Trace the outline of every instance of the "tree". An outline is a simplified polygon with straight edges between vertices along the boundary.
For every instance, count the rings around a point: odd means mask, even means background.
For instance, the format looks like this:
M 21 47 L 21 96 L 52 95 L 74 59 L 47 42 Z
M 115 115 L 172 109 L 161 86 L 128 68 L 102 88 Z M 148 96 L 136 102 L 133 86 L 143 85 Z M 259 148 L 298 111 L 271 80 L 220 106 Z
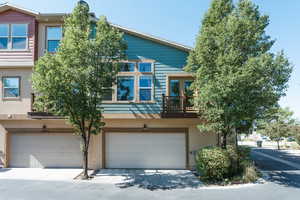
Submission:
M 46 107 L 47 111 L 57 115 L 66 117 L 68 121 L 74 129 L 75 133 L 80 136 L 82 143 L 84 179 L 88 179 L 88 154 L 91 135 L 100 133 L 101 129 L 105 124 L 102 120 L 102 110 L 100 106 L 105 91 L 105 87 L 110 86 L 114 81 L 119 68 L 119 63 L 125 56 L 126 45 L 123 41 L 123 35 L 117 30 L 109 25 L 104 16 L 95 24 L 89 14 L 89 7 L 85 2 L 80 1 L 71 14 L 65 18 L 64 29 L 64 35 L 59 48 L 56 54 L 47 54 L 39 59 L 35 66 L 35 69 L 32 77 L 34 90 L 40 95 L 37 98 L 37 107 L 42 108 Z M 92 29 L 96 26 L 96 30 Z
M 277 142 L 278 151 L 280 148 L 279 142 L 283 139 L 282 138 L 290 136 L 294 136 L 293 132 L 295 128 L 296 122 L 296 120 L 292 117 L 294 113 L 287 108 L 283 108 L 285 109 L 279 107 L 279 108 L 270 109 L 265 115 L 265 117 L 257 122 L 257 132 L 267 136 L 272 140 Z
M 215 132 L 221 136 L 220 144 L 222 148 L 226 148 L 227 142 L 226 138 L 237 130 L 243 130 L 251 127 L 255 119 L 259 118 L 265 111 L 274 106 L 285 93 L 292 69 L 290 64 L 282 52 L 276 54 L 269 52 L 274 42 L 264 31 L 270 22 L 268 16 L 260 14 L 258 7 L 248 0 L 240 0 L 236 6 L 233 4 L 232 0 L 213 0 L 210 8 L 204 17 L 200 31 L 196 39 L 196 45 L 194 49 L 190 54 L 188 58 L 188 63 L 185 70 L 194 74 L 195 80 L 192 86 L 196 95 L 194 103 L 205 123 L 198 125 L 199 131 L 208 132 Z

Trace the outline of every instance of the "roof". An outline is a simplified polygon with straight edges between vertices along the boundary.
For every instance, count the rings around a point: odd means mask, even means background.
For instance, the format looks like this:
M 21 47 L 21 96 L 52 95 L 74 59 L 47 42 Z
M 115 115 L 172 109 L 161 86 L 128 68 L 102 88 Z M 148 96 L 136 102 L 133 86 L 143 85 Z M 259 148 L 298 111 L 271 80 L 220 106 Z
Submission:
M 17 5 L 12 4 L 12 3 L 7 2 L 5 3 L 0 4 L 0 12 L 3 12 L 7 10 L 14 10 L 30 15 L 34 16 L 38 16 L 40 13 L 36 11 L 24 8 Z
M 110 23 L 112 26 L 122 31 L 123 32 L 142 38 L 152 41 L 168 46 L 182 50 L 188 52 L 192 50 L 192 47 L 191 47 L 184 45 L 171 41 L 155 36 L 154 36 L 150 34 L 143 33 L 135 30 L 123 27 L 122 26 Z
M 121 31 L 131 35 L 155 42 L 168 46 L 184 51 L 188 52 L 192 50 L 192 47 L 191 47 L 174 42 L 149 34 L 144 33 L 118 25 L 111 23 L 110 24 Z M 0 4 L 0 12 L 3 12 L 7 10 L 14 10 L 30 15 L 34 16 L 39 20 L 46 21 L 59 18 L 62 19 L 68 13 L 41 13 L 33 10 L 27 9 L 11 3 L 5 2 L 7 3 Z M 97 20 L 94 13 L 91 13 L 92 17 Z

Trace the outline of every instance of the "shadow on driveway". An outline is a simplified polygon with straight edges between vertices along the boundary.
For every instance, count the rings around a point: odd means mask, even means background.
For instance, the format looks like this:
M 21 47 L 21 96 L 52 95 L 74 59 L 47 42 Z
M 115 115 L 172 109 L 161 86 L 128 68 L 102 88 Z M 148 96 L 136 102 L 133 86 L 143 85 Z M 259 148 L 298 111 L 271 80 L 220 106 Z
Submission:
M 271 171 L 273 172 L 269 172 L 269 177 L 270 175 L 269 181 L 283 186 L 288 187 L 300 188 L 300 171 Z
M 1 168 L 0 166 L 0 173 L 10 171 L 12 169 L 8 168 Z
M 285 163 L 274 160 L 256 153 L 254 152 L 258 152 L 266 154 L 275 158 L 277 158 L 291 162 L 297 164 L 299 164 L 300 157 L 296 155 L 292 155 L 284 151 L 280 151 L 276 150 L 259 148 L 255 148 L 251 150 L 253 151 L 251 156 L 253 160 L 254 160 L 257 167 L 268 174 L 268 181 L 282 186 L 289 187 L 300 188 L 300 170 L 297 168 L 289 165 Z
M 197 188 L 203 184 L 199 180 L 191 171 L 187 170 L 151 170 L 117 169 L 102 169 L 95 174 L 94 179 L 98 182 L 106 181 L 114 184 L 120 188 L 137 187 L 150 190 L 159 190 L 157 189 L 166 190 L 176 189 L 193 188 Z

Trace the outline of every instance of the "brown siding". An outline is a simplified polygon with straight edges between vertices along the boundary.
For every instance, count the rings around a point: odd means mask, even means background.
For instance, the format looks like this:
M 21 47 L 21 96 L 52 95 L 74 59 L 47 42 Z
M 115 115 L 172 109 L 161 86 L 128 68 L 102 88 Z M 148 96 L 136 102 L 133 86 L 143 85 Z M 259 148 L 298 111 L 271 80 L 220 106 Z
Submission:
M 27 66 L 34 62 L 35 43 L 36 41 L 35 37 L 36 27 L 36 22 L 35 17 L 11 10 L 9 10 L 2 13 L 0 13 L 0 23 L 28 23 L 28 38 L 29 36 L 28 43 L 28 50 L 24 51 L 1 51 L 0 54 L 0 66 L 13 66 L 14 64 Z

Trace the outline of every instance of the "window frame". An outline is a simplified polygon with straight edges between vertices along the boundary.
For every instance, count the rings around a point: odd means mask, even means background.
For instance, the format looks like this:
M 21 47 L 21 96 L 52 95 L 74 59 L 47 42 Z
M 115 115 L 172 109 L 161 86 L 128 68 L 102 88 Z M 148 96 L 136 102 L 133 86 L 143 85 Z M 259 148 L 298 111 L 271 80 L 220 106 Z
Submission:
M 2 25 L 7 25 L 8 27 L 8 37 L 0 36 L 2 38 L 8 38 L 8 42 L 7 49 L 0 49 L 0 51 L 14 51 L 18 52 L 23 51 L 28 51 L 29 49 L 29 23 L 22 23 L 15 22 L 13 23 L 0 23 Z M 24 38 L 24 36 L 13 36 L 12 33 L 12 26 L 15 25 L 26 25 L 26 45 L 24 49 L 13 49 L 13 38 Z
M 61 37 L 59 41 L 60 43 L 63 37 L 63 28 L 61 24 L 56 24 L 54 25 L 49 25 L 45 26 L 45 52 L 47 52 L 51 54 L 53 54 L 57 52 L 58 51 L 53 52 L 49 52 L 48 49 L 48 40 L 49 42 L 48 35 L 48 28 L 56 28 L 54 27 L 58 28 L 57 27 L 61 28 Z M 49 40 L 52 41 L 58 41 L 56 40 Z
M 119 103 L 128 103 L 135 102 L 136 100 L 136 76 L 132 75 L 122 74 L 121 75 L 117 75 L 116 77 L 117 81 L 116 79 L 115 89 L 116 87 L 115 92 L 111 92 L 116 95 L 114 96 L 116 97 L 112 98 L 113 99 L 115 98 L 115 101 Z M 133 99 L 131 100 L 118 100 L 118 78 L 121 77 L 133 77 L 133 84 L 134 82 L 133 89 Z
M 20 100 L 21 98 L 21 76 L 3 76 L 1 82 L 2 80 L 2 100 Z M 5 89 L 6 89 L 4 85 L 4 79 L 6 79 L 7 78 L 17 78 L 18 80 L 18 90 L 19 96 L 17 97 L 7 97 L 3 96 L 5 95 Z
M 133 100 L 127 101 L 118 100 L 117 97 L 117 91 L 118 87 L 117 82 L 112 86 L 112 101 L 102 101 L 102 103 L 108 103 L 106 104 L 113 103 L 118 103 L 122 104 L 122 103 L 126 104 L 131 103 L 155 103 L 154 92 L 155 94 L 155 86 L 154 71 L 155 61 L 153 60 L 126 60 L 124 61 L 119 62 L 122 63 L 134 63 L 134 71 L 130 72 L 120 72 L 116 75 L 116 79 L 121 76 L 133 76 L 134 78 L 134 96 Z M 142 76 L 150 76 L 152 77 L 151 94 L 151 101 L 146 101 L 140 100 L 140 94 L 139 96 L 140 89 L 139 85 L 140 77 Z M 140 63 L 151 63 L 151 72 L 139 72 L 138 64 Z
M 140 61 L 142 62 L 137 62 L 137 68 L 138 72 L 143 73 L 153 73 L 154 69 L 153 70 L 154 66 L 154 63 L 153 62 L 145 61 Z M 147 63 L 151 64 L 151 71 L 143 72 L 139 71 L 139 64 L 141 64 L 142 63 Z
M 139 102 L 152 102 L 154 98 L 154 80 L 153 75 L 151 75 L 145 74 L 147 75 L 142 74 L 138 76 L 138 92 Z M 141 100 L 140 95 L 140 90 L 142 89 L 150 89 L 151 91 L 151 99 L 149 100 Z M 149 87 L 141 87 L 140 84 L 141 77 L 150 77 L 151 79 L 151 86 Z

